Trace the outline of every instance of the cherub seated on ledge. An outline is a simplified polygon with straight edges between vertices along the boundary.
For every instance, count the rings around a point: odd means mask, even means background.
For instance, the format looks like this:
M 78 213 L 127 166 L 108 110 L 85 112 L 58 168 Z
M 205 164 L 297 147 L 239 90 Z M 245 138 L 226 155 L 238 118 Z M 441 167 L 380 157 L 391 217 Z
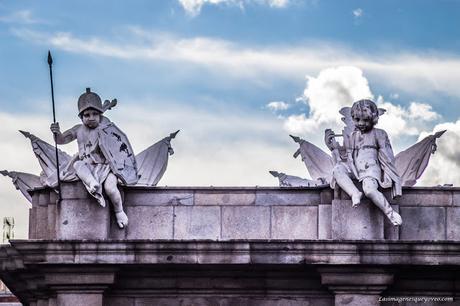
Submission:
M 393 225 L 397 226 L 402 224 L 401 216 L 392 208 L 383 194 L 378 190 L 379 186 L 383 188 L 392 188 L 392 198 L 399 196 L 402 194 L 401 180 L 395 167 L 393 151 L 387 134 L 383 129 L 374 128 L 378 121 L 379 115 L 379 110 L 374 102 L 370 100 L 361 100 L 354 103 L 351 109 L 351 116 L 355 125 L 355 129 L 349 136 L 344 133 L 343 147 L 335 140 L 336 134 L 328 128 L 325 132 L 325 140 L 326 144 L 333 154 L 336 163 L 333 172 L 333 176 L 330 187 L 334 188 L 336 182 L 351 198 L 353 207 L 357 207 L 360 203 L 363 195 L 356 186 L 353 180 L 357 180 L 362 183 L 362 188 L 366 197 L 370 199 L 375 205 L 381 209 Z

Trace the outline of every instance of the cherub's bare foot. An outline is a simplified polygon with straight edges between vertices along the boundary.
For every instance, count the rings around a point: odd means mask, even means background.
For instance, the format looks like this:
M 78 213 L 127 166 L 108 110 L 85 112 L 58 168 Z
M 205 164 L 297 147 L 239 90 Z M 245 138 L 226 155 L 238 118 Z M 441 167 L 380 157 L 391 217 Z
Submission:
M 352 207 L 355 208 L 359 206 L 361 199 L 363 195 L 361 192 L 356 192 L 358 193 L 353 194 L 351 198 L 352 198 Z
M 124 211 L 122 211 L 115 213 L 115 214 L 117 221 L 117 225 L 120 227 L 118 228 L 123 228 L 127 226 L 128 224 L 128 218 Z
M 394 226 L 400 226 L 402 223 L 402 219 L 401 217 L 396 211 L 392 210 L 387 215 L 388 218 Z

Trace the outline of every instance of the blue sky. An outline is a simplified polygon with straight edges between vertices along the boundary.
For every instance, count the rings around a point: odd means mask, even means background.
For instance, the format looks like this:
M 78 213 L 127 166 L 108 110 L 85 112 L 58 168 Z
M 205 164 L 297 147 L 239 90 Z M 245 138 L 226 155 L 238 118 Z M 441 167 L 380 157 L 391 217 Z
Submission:
M 49 124 L 51 120 L 50 92 L 46 56 L 49 48 L 53 53 L 57 115 L 63 129 L 77 124 L 76 101 L 86 86 L 90 86 L 105 99 L 117 98 L 120 104 L 106 115 L 127 132 L 137 152 L 179 128 L 181 132 L 173 142 L 176 153 L 171 159 L 168 170 L 160 184 L 175 185 L 277 185 L 267 170 L 276 170 L 304 177 L 308 175 L 302 161 L 291 158 L 297 148 L 287 134 L 296 134 L 322 147 L 322 134 L 325 128 L 341 129 L 338 109 L 364 97 L 371 97 L 388 111 L 380 120 L 381 127 L 387 129 L 397 152 L 416 142 L 420 137 L 445 127 L 449 130 L 439 142 L 439 149 L 421 183 L 431 185 L 460 182 L 458 167 L 459 150 L 450 144 L 460 142 L 460 1 L 435 0 L 403 1 L 242 0 L 97 1 L 0 1 L 0 119 L 5 130 L 0 134 L 2 157 L 0 168 L 40 173 L 28 143 L 16 130 L 25 129 L 50 142 Z M 5 203 L 24 201 L 3 177 L 0 200 Z M 4 208 L 18 216 L 26 214 L 24 209 L 13 205 Z M 70 153 L 77 151 L 74 144 L 63 148 Z

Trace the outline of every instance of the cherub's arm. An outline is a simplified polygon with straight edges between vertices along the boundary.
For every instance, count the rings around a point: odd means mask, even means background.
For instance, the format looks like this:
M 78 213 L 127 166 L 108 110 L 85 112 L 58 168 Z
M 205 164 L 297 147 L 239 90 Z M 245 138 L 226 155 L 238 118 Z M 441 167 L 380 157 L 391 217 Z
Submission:
M 65 144 L 69 143 L 77 138 L 76 130 L 81 126 L 77 125 L 70 129 L 62 133 L 61 133 L 59 125 L 60 124 L 56 122 L 51 124 L 50 129 L 53 132 L 55 140 L 57 144 Z

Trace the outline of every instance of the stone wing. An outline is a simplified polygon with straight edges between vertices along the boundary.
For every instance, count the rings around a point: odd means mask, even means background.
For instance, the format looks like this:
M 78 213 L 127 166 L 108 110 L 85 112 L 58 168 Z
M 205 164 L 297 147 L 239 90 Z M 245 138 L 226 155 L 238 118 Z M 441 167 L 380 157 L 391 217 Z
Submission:
M 26 138 L 30 139 L 33 151 L 35 155 L 38 160 L 42 170 L 41 176 L 43 181 L 41 182 L 48 181 L 48 179 L 56 176 L 57 165 L 55 151 L 55 147 L 32 134 L 28 132 L 24 131 L 20 131 Z M 72 157 L 63 151 L 58 149 L 59 163 L 60 170 L 64 169 L 68 165 L 72 158 Z
M 395 165 L 401 178 L 402 186 L 414 186 L 428 165 L 431 155 L 436 151 L 436 139 L 440 137 L 444 134 L 445 130 L 428 136 L 422 140 L 403 151 L 399 153 L 395 156 Z
M 322 150 L 318 147 L 311 143 L 298 137 L 291 137 L 299 144 L 300 148 L 298 150 L 294 155 L 295 158 L 300 154 L 302 158 L 312 179 L 317 180 L 325 180 L 326 182 L 330 182 L 332 177 L 332 172 L 334 165 L 332 157 L 327 153 Z
M 172 155 L 174 152 L 171 146 L 171 139 L 175 138 L 175 137 L 179 131 L 174 132 L 176 133 L 171 133 L 170 136 L 166 137 L 154 144 L 149 147 L 137 155 L 136 154 L 136 159 L 138 166 L 139 180 L 137 185 L 152 186 L 156 186 L 162 177 L 166 170 L 168 163 L 169 155 Z
M 13 183 L 17 190 L 19 190 L 27 199 L 32 204 L 32 198 L 28 191 L 29 190 L 43 186 L 40 180 L 39 176 L 23 172 L 9 171 L 4 170 L 0 172 L 0 173 L 11 178 Z

